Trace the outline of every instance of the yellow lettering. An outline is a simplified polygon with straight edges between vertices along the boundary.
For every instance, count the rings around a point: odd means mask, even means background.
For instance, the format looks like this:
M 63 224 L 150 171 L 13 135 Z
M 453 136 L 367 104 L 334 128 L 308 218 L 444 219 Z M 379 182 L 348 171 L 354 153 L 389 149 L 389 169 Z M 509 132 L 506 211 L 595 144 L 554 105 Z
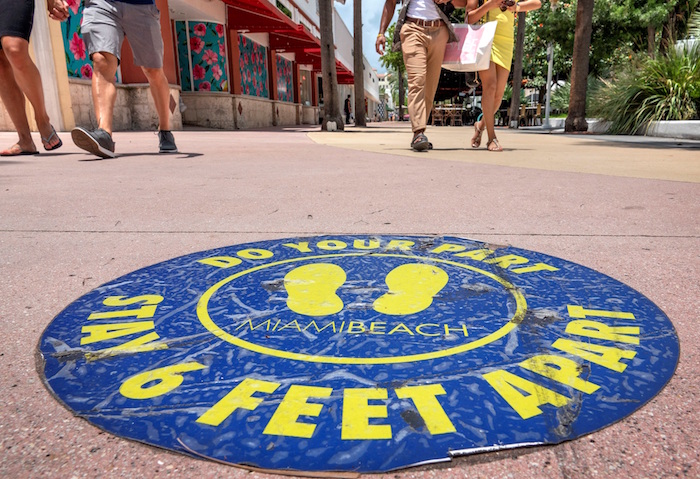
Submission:
M 574 305 L 567 305 L 568 313 L 571 318 L 584 319 L 590 316 L 599 317 L 619 319 L 635 319 L 634 314 L 629 312 L 621 312 L 601 310 L 596 310 L 584 309 L 583 307 Z
M 554 348 L 582 358 L 588 361 L 618 372 L 622 372 L 627 368 L 627 364 L 621 363 L 621 359 L 630 359 L 635 358 L 636 352 L 617 348 L 598 345 L 563 339 L 558 339 L 553 345 Z
M 229 417 L 232 413 L 238 409 L 254 410 L 264 399 L 252 395 L 257 392 L 273 393 L 281 384 L 260 380 L 246 378 L 231 391 L 197 419 L 196 422 L 213 426 L 217 426 Z
M 204 369 L 206 366 L 196 362 L 190 362 L 156 369 L 138 374 L 126 380 L 121 386 L 119 391 L 125 397 L 132 399 L 148 399 L 166 394 L 177 388 L 184 381 L 183 373 Z M 148 386 L 146 384 L 154 382 L 156 383 Z
M 366 329 L 363 322 L 361 321 L 350 321 L 348 325 L 347 332 L 349 334 L 357 334 L 366 332 Z
M 337 240 L 325 240 L 320 242 L 316 245 L 319 249 L 328 250 L 341 250 L 347 248 L 347 244 L 345 242 Z
M 198 260 L 199 263 L 219 268 L 229 268 L 240 264 L 243 262 L 238 258 L 227 256 L 219 256 L 215 257 L 207 258 Z
M 284 246 L 295 249 L 302 253 L 308 253 L 312 251 L 308 246 L 310 244 L 307 242 L 301 242 L 297 244 L 293 243 L 287 243 L 282 245 Z
M 631 344 L 639 344 L 639 338 L 633 336 L 639 336 L 640 332 L 640 327 L 612 327 L 600 322 L 585 320 L 576 320 L 569 323 L 566 328 L 567 333 L 580 336 L 613 341 Z
M 431 253 L 438 254 L 444 252 L 460 252 L 466 250 L 465 246 L 454 244 L 449 243 L 445 243 L 431 250 Z
M 253 325 L 252 320 L 253 319 L 249 319 L 249 320 L 244 322 L 239 326 L 235 329 L 238 330 L 248 325 L 250 330 L 253 331 L 265 325 L 267 325 L 266 326 L 265 330 L 270 331 L 271 321 L 270 319 L 266 320 L 262 322 L 256 326 Z
M 533 264 L 535 265 L 519 268 L 515 268 L 510 271 L 517 274 L 521 274 L 542 271 L 557 271 L 560 269 L 553 266 L 542 263 Z
M 392 249 L 406 250 L 410 250 L 413 245 L 415 245 L 415 242 L 406 240 L 392 240 L 387 244 L 387 249 L 391 250 Z
M 442 407 L 436 396 L 446 394 L 442 385 L 438 384 L 432 385 L 416 386 L 400 388 L 395 391 L 399 399 L 411 399 L 420 415 L 423 419 L 428 430 L 433 435 L 437 435 L 455 432 L 457 431 Z
M 154 350 L 167 349 L 168 347 L 166 343 L 160 343 L 150 344 L 159 339 L 159 335 L 155 332 L 150 333 L 135 339 L 121 345 L 97 351 L 85 353 L 85 356 L 88 361 L 92 361 L 97 359 L 122 353 L 128 354 L 135 353 L 145 352 Z
M 113 307 L 128 306 L 136 304 L 143 303 L 141 308 L 133 310 L 125 310 L 102 312 L 96 312 L 89 315 L 88 320 L 93 320 L 117 318 L 130 317 L 135 317 L 141 319 L 150 318 L 154 316 L 158 304 L 162 302 L 164 298 L 159 295 L 142 295 L 131 298 L 127 298 L 124 296 L 112 296 L 107 298 L 102 302 L 106 306 Z
M 448 324 L 445 324 L 444 327 L 446 337 L 450 335 L 452 331 L 462 331 L 465 337 L 467 337 L 468 333 L 466 325 L 460 325 L 460 327 L 454 328 L 450 328 Z
M 433 337 L 438 336 L 441 334 L 439 333 L 427 333 L 423 331 L 423 328 L 430 327 L 439 327 L 439 324 L 431 323 L 424 323 L 426 324 L 421 324 L 416 327 L 416 332 L 424 336 Z
M 371 322 L 370 324 L 370 328 L 369 332 L 373 334 L 385 334 L 386 322 Z
M 546 404 L 550 404 L 556 407 L 564 406 L 569 401 L 566 397 L 537 384 L 504 370 L 497 370 L 483 375 L 484 378 L 496 391 L 523 419 L 527 419 L 543 413 L 539 406 Z M 526 396 L 522 392 L 528 393 Z
M 354 240 L 353 245 L 354 249 L 361 249 L 363 250 L 376 249 L 380 247 L 380 242 L 377 240 L 368 240 L 370 241 L 362 240 Z
M 297 321 L 298 320 L 294 320 L 289 322 L 282 327 L 277 330 L 281 331 L 287 328 L 294 329 L 295 329 L 299 332 L 301 332 L 301 330 L 300 326 Z
M 136 322 L 113 324 L 106 324 L 87 326 L 82 327 L 81 332 L 89 335 L 81 338 L 80 344 L 83 345 L 109 340 L 154 329 L 154 321 L 141 321 Z
M 531 358 L 520 363 L 520 366 L 527 370 L 531 371 L 588 394 L 593 394 L 600 386 L 584 380 L 580 378 L 582 370 L 581 366 L 574 361 L 561 356 L 551 355 L 540 355 Z
M 460 257 L 467 257 L 474 260 L 478 261 L 482 261 L 488 256 L 494 253 L 494 250 L 488 249 L 478 249 L 455 254 L 455 256 Z
M 505 269 L 512 265 L 524 264 L 530 262 L 527 258 L 520 256 L 511 254 L 509 255 L 500 256 L 493 258 L 489 259 L 485 259 L 484 262 L 490 264 L 495 264 L 500 267 Z
M 268 259 L 274 256 L 271 251 L 262 249 L 248 249 L 237 252 L 237 255 L 242 258 L 255 260 Z
M 391 330 L 388 334 L 390 335 L 395 333 L 400 332 L 406 333 L 410 335 L 414 335 L 414 333 L 403 323 L 399 323 L 398 325 Z
M 369 424 L 369 418 L 384 418 L 388 417 L 386 405 L 370 405 L 368 400 L 387 400 L 387 389 L 364 388 L 344 389 L 344 398 L 342 420 L 341 439 L 346 440 L 392 439 L 391 425 L 381 424 Z
M 321 328 L 320 329 L 314 319 L 304 328 L 304 332 L 305 331 L 310 327 L 313 325 L 316 330 L 317 334 L 321 332 L 325 329 L 329 327 L 331 327 L 333 332 L 336 333 L 336 326 L 334 321 L 330 322 Z
M 292 385 L 277 409 L 271 418 L 263 433 L 269 435 L 275 435 L 307 438 L 311 438 L 316 427 L 316 424 L 302 423 L 298 422 L 299 416 L 318 416 L 322 410 L 323 404 L 308 403 L 307 400 L 313 397 L 329 397 L 332 392 L 332 388 Z

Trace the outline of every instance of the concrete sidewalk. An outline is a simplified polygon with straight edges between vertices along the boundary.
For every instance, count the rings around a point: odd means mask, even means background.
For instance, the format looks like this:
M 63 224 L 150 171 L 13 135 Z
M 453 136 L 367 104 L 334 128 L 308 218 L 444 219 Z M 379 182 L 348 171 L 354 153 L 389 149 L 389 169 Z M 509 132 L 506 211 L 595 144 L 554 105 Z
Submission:
M 499 154 L 468 148 L 473 128 L 439 127 L 427 132 L 436 149 L 420 154 L 407 149 L 411 134 L 405 125 L 384 124 L 338 133 L 323 133 L 315 129 L 280 129 L 260 131 L 176 131 L 179 155 L 157 155 L 157 136 L 149 132 L 116 132 L 117 159 L 95 160 L 71 144 L 69 133 L 62 133 L 64 148 L 34 157 L 0 158 L 0 370 L 0 476 L 5 478 L 230 477 L 282 477 L 196 460 L 118 438 L 74 416 L 50 396 L 36 373 L 34 352 L 42 331 L 65 306 L 100 285 L 135 270 L 185 254 L 244 242 L 318 234 L 428 234 L 461 236 L 536 251 L 578 263 L 615 278 L 650 298 L 667 314 L 676 327 L 681 343 L 680 363 L 672 381 L 655 399 L 631 416 L 596 433 L 556 446 L 513 450 L 461 458 L 447 464 L 375 475 L 382 478 L 587 478 L 700 477 L 699 361 L 700 259 L 700 142 L 632 137 L 605 137 L 497 131 L 505 152 Z M 17 140 L 14 133 L 0 133 L 0 145 L 8 146 Z

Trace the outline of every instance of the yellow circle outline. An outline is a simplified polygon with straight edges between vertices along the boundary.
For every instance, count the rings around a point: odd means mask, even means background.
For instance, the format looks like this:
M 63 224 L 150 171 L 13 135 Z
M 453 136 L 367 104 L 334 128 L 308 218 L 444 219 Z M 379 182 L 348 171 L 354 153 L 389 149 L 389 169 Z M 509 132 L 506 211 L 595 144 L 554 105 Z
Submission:
M 524 318 L 527 306 L 524 296 L 512 284 L 496 275 L 472 266 L 448 260 L 434 258 L 418 257 L 396 254 L 372 253 L 371 256 L 384 257 L 395 257 L 442 263 L 470 270 L 489 277 L 504 286 L 513 296 L 516 302 L 516 311 L 512 318 L 503 327 L 480 339 L 463 345 L 433 352 L 402 356 L 379 358 L 352 358 L 321 356 L 283 351 L 263 346 L 243 340 L 222 330 L 210 317 L 207 309 L 209 300 L 221 287 L 245 275 L 267 268 L 289 263 L 318 259 L 354 256 L 367 256 L 367 253 L 343 253 L 295 258 L 283 260 L 258 266 L 239 272 L 220 281 L 213 286 L 201 296 L 196 308 L 197 316 L 204 327 L 219 338 L 242 348 L 255 352 L 285 359 L 317 363 L 365 365 L 403 363 L 435 359 L 462 353 L 483 346 L 508 334 Z

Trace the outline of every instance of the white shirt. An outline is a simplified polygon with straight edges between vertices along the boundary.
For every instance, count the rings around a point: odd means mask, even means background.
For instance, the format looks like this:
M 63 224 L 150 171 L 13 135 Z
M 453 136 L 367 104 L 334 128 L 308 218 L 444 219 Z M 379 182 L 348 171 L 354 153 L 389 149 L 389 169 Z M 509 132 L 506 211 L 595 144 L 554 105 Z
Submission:
M 408 9 L 407 16 L 413 18 L 427 20 L 437 20 L 441 18 L 438 12 L 438 8 L 434 2 L 434 0 L 411 0 L 411 2 Z

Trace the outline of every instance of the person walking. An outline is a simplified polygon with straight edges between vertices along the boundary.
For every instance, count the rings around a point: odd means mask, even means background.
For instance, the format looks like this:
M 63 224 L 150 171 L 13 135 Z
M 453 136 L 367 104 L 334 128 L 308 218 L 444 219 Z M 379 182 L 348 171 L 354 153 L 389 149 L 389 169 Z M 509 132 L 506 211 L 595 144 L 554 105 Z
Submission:
M 0 75 L 0 97 L 17 131 L 19 138 L 17 143 L 0 152 L 0 156 L 35 155 L 39 153 L 32 138 L 29 124 L 25 109 L 25 95 L 33 107 L 36 121 L 44 149 L 50 152 L 62 146 L 62 142 L 51 123 L 46 108 L 40 74 L 29 53 L 29 40 L 33 25 L 35 0 L 0 0 Z M 63 0 L 47 0 L 47 7 L 50 17 L 61 21 L 68 18 L 68 8 Z
M 408 109 L 413 135 L 410 147 L 417 151 L 426 151 L 432 147 L 425 134 L 428 120 L 433 107 L 433 102 L 438 85 L 445 48 L 448 42 L 459 41 L 449 19 L 442 8 L 453 0 L 403 0 L 403 6 L 399 14 L 393 40 L 393 51 L 402 51 L 408 82 Z M 385 0 L 379 31 L 375 46 L 378 54 L 383 55 L 386 45 L 385 33 L 395 12 L 397 0 Z
M 351 105 L 351 95 L 348 95 L 344 103 L 344 111 L 346 119 L 346 124 L 349 124 L 351 119 L 351 110 L 352 112 Z
M 169 104 L 170 94 L 168 81 L 163 69 L 164 46 L 160 26 L 160 13 L 155 4 L 155 0 L 85 0 L 82 27 L 82 34 L 93 64 L 92 89 L 93 100 L 98 126 L 95 130 L 78 127 L 71 132 L 74 143 L 79 147 L 97 156 L 104 158 L 115 158 L 115 145 L 112 138 L 113 116 L 117 94 L 115 78 L 120 59 L 123 41 L 126 36 L 132 48 L 135 64 L 141 67 L 148 81 L 159 120 L 159 153 L 176 153 L 177 149 L 170 127 L 171 122 Z
M 455 0 L 455 6 L 466 6 L 468 23 L 472 24 L 481 20 L 498 22 L 491 52 L 491 59 L 488 69 L 479 72 L 482 84 L 482 119 L 475 122 L 475 132 L 471 142 L 472 148 L 479 148 L 484 130 L 486 130 L 488 138 L 487 145 L 487 150 L 499 152 L 503 150 L 495 134 L 495 115 L 500 107 L 512 64 L 514 41 L 514 29 L 515 15 L 522 11 L 525 12 L 539 9 L 541 5 L 541 0 L 524 0 L 520 1 L 506 0 L 486 0 L 479 6 L 480 0 Z

